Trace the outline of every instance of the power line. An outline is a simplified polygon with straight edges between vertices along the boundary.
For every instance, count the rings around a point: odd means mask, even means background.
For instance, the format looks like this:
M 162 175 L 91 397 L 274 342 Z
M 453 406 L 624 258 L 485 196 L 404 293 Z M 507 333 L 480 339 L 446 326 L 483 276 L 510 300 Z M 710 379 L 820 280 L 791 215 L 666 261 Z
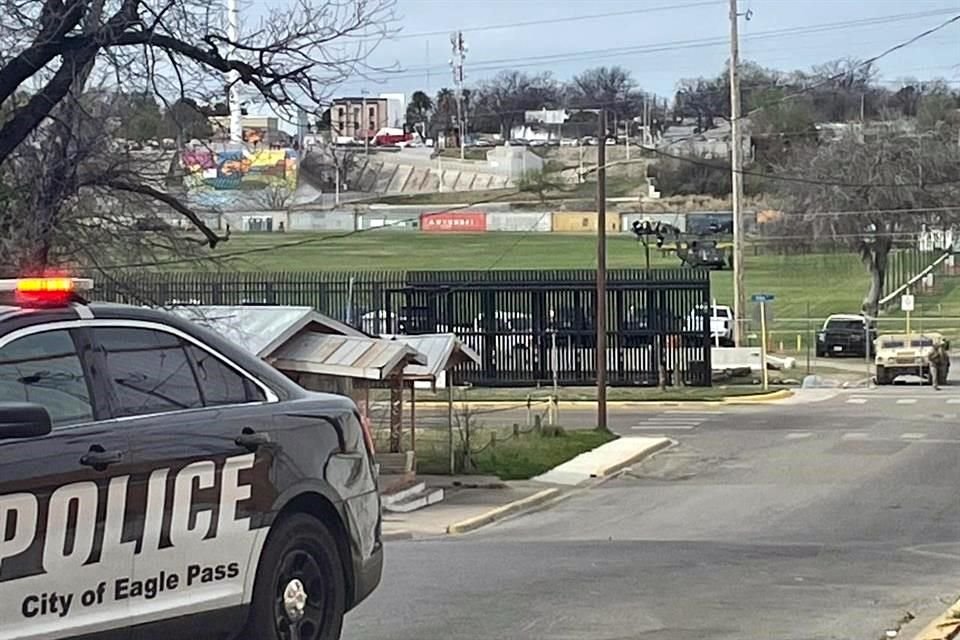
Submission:
M 539 27 L 543 25 L 597 19 L 635 15 L 677 10 L 723 4 L 722 0 L 709 0 L 682 4 L 667 5 L 630 10 L 554 18 L 548 18 L 540 20 L 487 25 L 464 28 L 459 30 L 469 33 L 519 28 L 532 26 Z M 403 33 L 386 40 L 400 40 L 447 35 L 451 30 L 434 31 L 411 33 Z
M 936 26 L 928 29 L 906 40 L 889 47 L 879 54 L 860 62 L 849 69 L 840 72 L 775 101 L 755 108 L 740 116 L 740 120 L 760 111 L 793 99 L 849 75 L 853 72 L 870 66 L 887 56 L 911 45 L 926 37 L 930 36 L 955 23 L 960 22 L 960 14 L 955 14 L 950 18 Z
M 724 37 L 713 37 L 684 40 L 676 40 L 644 45 L 571 52 L 564 52 L 517 58 L 504 58 L 478 61 L 470 66 L 471 71 L 493 71 L 566 62 L 645 54 L 679 50 L 721 46 L 727 46 L 728 40 Z M 932 11 L 897 14 L 885 16 L 755 32 L 743 37 L 744 40 L 757 40 L 806 35 L 823 32 L 861 27 L 866 27 L 950 14 L 952 10 L 936 10 Z M 427 71 L 437 71 L 445 69 L 443 64 L 418 67 L 409 67 L 400 72 L 381 76 L 384 81 L 395 79 L 420 77 Z

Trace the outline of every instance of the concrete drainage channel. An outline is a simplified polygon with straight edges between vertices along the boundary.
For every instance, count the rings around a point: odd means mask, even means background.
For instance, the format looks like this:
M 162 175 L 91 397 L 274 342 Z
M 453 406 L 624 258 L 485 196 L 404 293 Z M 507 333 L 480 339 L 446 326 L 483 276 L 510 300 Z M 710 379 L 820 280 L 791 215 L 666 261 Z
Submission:
M 385 510 L 398 513 L 407 513 L 441 502 L 444 497 L 444 488 L 428 488 L 424 482 L 420 482 L 402 490 L 382 497 L 382 506 Z

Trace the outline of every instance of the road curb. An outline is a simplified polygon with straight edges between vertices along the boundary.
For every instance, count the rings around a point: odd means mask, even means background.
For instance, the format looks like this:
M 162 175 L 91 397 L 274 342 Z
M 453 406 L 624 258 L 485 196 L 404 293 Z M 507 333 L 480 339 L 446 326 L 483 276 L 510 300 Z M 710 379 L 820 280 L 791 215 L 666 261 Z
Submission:
M 913 640 L 953 640 L 960 635 L 960 599 L 932 621 L 918 633 L 913 638 Z
M 516 500 L 473 517 L 448 525 L 447 534 L 454 535 L 466 533 L 472 531 L 510 515 L 529 508 L 536 506 L 553 498 L 560 493 L 560 489 L 550 488 L 521 499 Z
M 750 404 L 754 404 L 774 401 L 793 397 L 794 391 L 787 389 L 782 389 L 777 391 L 766 393 L 751 395 L 740 396 L 724 398 L 723 404 L 736 404 L 741 403 Z
M 391 541 L 408 540 L 413 539 L 413 532 L 406 530 L 394 530 L 394 531 L 381 532 L 381 540 L 385 542 Z
M 598 470 L 597 474 L 592 478 L 605 478 L 611 476 L 624 469 L 632 465 L 642 461 L 656 453 L 675 444 L 674 440 L 665 437 L 661 442 L 658 442 L 628 458 Z

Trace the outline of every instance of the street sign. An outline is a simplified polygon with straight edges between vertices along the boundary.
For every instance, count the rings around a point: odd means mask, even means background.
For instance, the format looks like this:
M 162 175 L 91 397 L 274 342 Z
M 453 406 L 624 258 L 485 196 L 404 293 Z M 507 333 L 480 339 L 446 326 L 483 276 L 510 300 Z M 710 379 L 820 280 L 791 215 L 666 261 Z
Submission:
M 910 294 L 905 294 L 901 296 L 901 310 L 905 312 L 913 312 L 915 305 L 914 295 Z
M 758 303 L 763 302 L 770 302 L 774 300 L 774 294 L 759 293 L 761 294 L 753 294 L 751 297 L 752 302 Z

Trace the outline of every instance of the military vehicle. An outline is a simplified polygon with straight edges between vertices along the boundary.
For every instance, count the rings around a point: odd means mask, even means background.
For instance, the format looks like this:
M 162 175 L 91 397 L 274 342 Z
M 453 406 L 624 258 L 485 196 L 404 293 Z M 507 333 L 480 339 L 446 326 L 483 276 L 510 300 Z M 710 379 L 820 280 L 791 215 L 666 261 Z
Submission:
M 732 261 L 724 249 L 720 248 L 716 240 L 695 240 L 688 243 L 678 243 L 676 251 L 677 255 L 681 260 L 683 267 L 702 268 L 714 270 L 722 270 L 728 266 L 732 266 Z
M 949 344 L 940 333 L 928 332 L 912 334 L 890 334 L 878 336 L 875 343 L 876 382 L 881 385 L 890 384 L 900 375 L 912 375 L 920 377 L 926 382 L 930 382 L 930 365 L 929 356 L 935 347 L 941 345 L 949 349 Z M 941 384 L 946 381 L 950 366 L 949 355 L 945 354 L 937 375 Z

